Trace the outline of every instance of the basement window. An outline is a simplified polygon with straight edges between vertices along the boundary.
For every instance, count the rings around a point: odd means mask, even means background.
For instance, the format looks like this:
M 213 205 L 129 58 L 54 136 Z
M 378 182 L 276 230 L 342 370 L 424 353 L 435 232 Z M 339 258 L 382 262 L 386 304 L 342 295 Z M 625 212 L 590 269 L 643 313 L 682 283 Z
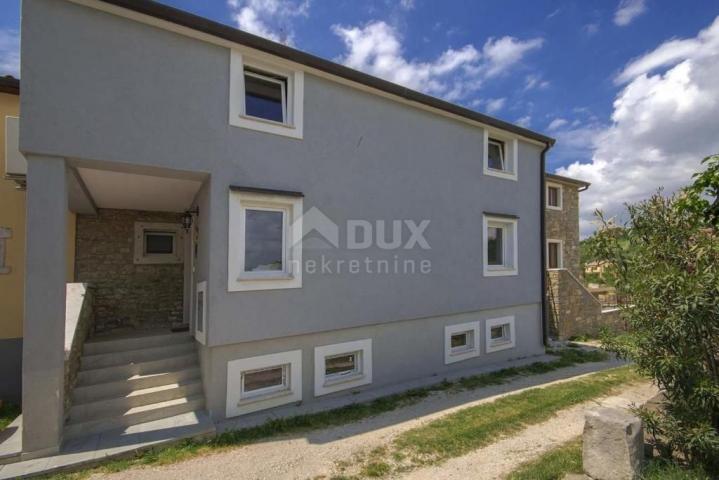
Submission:
M 368 384 L 372 382 L 372 343 L 371 338 L 343 343 L 328 345 L 315 348 L 315 397 Z
M 486 332 L 487 352 L 489 353 L 515 347 L 514 328 L 515 320 L 514 316 L 508 316 L 494 319 L 488 319 L 486 323 Z
M 474 322 L 445 326 L 445 364 L 453 363 L 475 357 L 479 355 L 479 321 Z
M 290 403 L 301 401 L 302 397 L 302 379 L 301 350 L 292 351 L 246 358 L 230 361 L 227 365 L 227 384 L 226 417 L 241 415 Z

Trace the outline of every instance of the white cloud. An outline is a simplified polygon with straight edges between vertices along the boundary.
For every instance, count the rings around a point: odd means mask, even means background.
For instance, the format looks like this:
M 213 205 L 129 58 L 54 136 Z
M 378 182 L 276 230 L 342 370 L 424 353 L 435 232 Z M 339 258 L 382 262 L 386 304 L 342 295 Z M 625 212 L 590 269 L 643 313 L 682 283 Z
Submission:
M 19 79 L 20 63 L 20 42 L 19 31 L 12 29 L 0 30 L 0 76 L 8 75 L 12 75 Z
M 404 55 L 401 36 L 395 28 L 383 21 L 373 21 L 361 26 L 351 26 L 333 25 L 332 31 L 342 39 L 346 48 L 345 54 L 340 57 L 339 61 L 350 67 L 423 92 L 442 97 L 450 101 L 460 101 L 481 87 L 483 81 L 506 71 L 521 61 L 526 53 L 541 46 L 541 39 L 535 39 L 524 42 L 511 37 L 503 37 L 496 40 L 489 38 L 480 52 L 473 44 L 468 44 L 458 49 L 449 48 L 434 60 L 426 61 L 407 59 Z
M 525 54 L 533 50 L 539 49 L 543 44 L 543 38 L 536 38 L 523 41 L 511 36 L 505 36 L 497 39 L 489 38 L 485 43 L 482 50 L 484 56 L 487 60 L 488 64 L 486 76 L 489 77 L 501 74 L 508 70 L 513 65 L 521 61 Z
M 585 24 L 582 28 L 585 33 L 589 36 L 592 36 L 599 32 L 600 27 L 599 23 L 596 22 L 594 23 Z
M 556 118 L 548 125 L 547 130 L 552 131 L 560 128 L 568 124 L 569 123 L 566 119 L 562 118 Z
M 590 181 L 592 185 L 581 197 L 582 234 L 587 235 L 593 229 L 591 212 L 598 207 L 611 216 L 621 213 L 625 202 L 635 202 L 647 197 L 661 186 L 669 193 L 688 183 L 703 157 L 719 152 L 719 136 L 716 129 L 719 124 L 719 49 L 719 16 L 711 26 L 690 40 L 697 48 L 683 50 L 683 57 L 673 51 L 671 67 L 667 71 L 650 74 L 653 69 L 668 64 L 666 52 L 677 40 L 669 41 L 629 64 L 624 72 L 636 72 L 632 79 L 629 73 L 624 74 L 628 82 L 615 99 L 611 125 L 588 134 L 594 150 L 591 163 L 575 162 L 565 168 L 558 169 L 557 173 Z M 631 65 L 643 65 L 639 69 Z
M 292 45 L 294 41 L 294 31 L 292 25 L 292 20 L 297 17 L 307 17 L 309 12 L 310 0 L 226 0 L 231 11 L 231 15 L 239 29 L 274 41 Z
M 400 0 L 400 7 L 405 10 L 411 10 L 415 8 L 415 0 Z
M 549 82 L 542 79 L 541 75 L 537 74 L 530 74 L 525 77 L 525 83 L 524 90 L 530 90 L 535 88 L 544 89 L 549 86 Z
M 501 110 L 504 106 L 506 102 L 505 96 L 500 98 L 495 98 L 489 99 L 486 103 L 486 110 L 488 114 L 493 114 Z
M 530 126 L 531 122 L 531 117 L 530 115 L 526 115 L 517 119 L 515 122 L 515 124 L 526 128 Z
M 642 14 L 646 11 L 646 4 L 645 0 L 621 0 L 614 15 L 614 23 L 619 26 L 628 26 L 634 19 Z

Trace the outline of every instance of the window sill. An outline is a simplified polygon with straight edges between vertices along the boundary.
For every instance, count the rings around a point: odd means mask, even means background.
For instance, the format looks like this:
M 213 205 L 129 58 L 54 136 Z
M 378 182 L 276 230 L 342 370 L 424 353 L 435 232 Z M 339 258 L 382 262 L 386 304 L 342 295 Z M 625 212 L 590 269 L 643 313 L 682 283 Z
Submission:
M 478 349 L 475 347 L 471 347 L 473 348 L 468 348 L 460 350 L 454 350 L 450 351 L 449 355 L 452 357 L 471 356 L 476 356 L 478 353 Z
M 292 124 L 285 123 L 244 115 L 240 115 L 230 118 L 230 125 L 237 127 L 282 136 L 299 139 L 303 138 L 302 128 Z
M 509 340 L 505 340 L 501 342 L 491 342 L 487 349 L 487 353 L 491 353 L 507 349 L 514 348 L 515 344 L 511 339 Z
M 365 375 L 362 373 L 358 373 L 344 377 L 338 377 L 330 379 L 326 379 L 323 385 L 325 387 L 330 387 L 343 384 L 349 383 L 353 383 L 361 380 L 365 378 Z
M 285 272 L 271 273 L 265 273 L 259 274 L 255 274 L 247 272 L 238 277 L 238 281 L 242 282 L 247 281 L 280 281 L 285 280 L 287 281 L 295 279 L 294 275 Z
M 484 171 L 485 175 L 493 176 L 499 178 L 516 181 L 518 180 L 517 174 L 512 172 L 493 169 L 485 166 Z
M 502 268 L 494 269 L 485 267 L 484 272 L 484 276 L 514 276 L 518 275 L 518 271 L 516 268 L 510 269 L 500 269 Z
M 548 210 L 561 211 L 564 209 L 561 207 L 547 205 L 546 207 Z
M 291 395 L 293 393 L 291 389 L 285 389 L 283 390 L 266 394 L 262 394 L 241 399 L 237 402 L 237 406 L 243 406 L 256 403 L 275 399 Z

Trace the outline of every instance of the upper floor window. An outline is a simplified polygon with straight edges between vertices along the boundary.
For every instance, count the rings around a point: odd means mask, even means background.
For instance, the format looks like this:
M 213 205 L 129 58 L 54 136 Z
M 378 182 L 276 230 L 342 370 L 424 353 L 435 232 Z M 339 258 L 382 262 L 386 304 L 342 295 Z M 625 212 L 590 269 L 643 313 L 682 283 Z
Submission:
M 507 138 L 499 138 L 495 136 L 490 137 L 488 132 L 485 129 L 484 174 L 506 179 L 517 180 L 517 159 L 518 143 L 517 139 Z
M 518 271 L 517 266 L 518 247 L 517 236 L 517 219 L 510 217 L 485 215 L 484 220 L 484 243 L 483 247 L 484 259 L 484 276 L 516 275 Z
M 547 269 L 558 269 L 563 267 L 562 248 L 562 240 L 557 240 L 547 239 L 547 252 L 546 256 L 547 260 Z
M 272 60 L 248 58 L 237 50 L 232 50 L 230 62 L 230 124 L 234 126 L 301 139 L 303 135 L 303 89 L 304 79 L 303 72 L 280 60 Z
M 563 193 L 561 185 L 557 184 L 547 183 L 546 192 L 546 198 L 547 208 L 557 210 L 561 210 L 563 200 L 562 195 Z

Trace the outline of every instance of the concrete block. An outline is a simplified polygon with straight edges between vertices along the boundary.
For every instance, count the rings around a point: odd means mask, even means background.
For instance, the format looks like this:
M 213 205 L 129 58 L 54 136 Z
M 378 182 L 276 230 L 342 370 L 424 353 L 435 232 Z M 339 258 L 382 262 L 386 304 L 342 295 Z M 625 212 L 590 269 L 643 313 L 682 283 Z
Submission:
M 639 478 L 644 453 L 643 446 L 644 437 L 642 423 L 640 419 L 626 410 L 618 408 L 599 407 L 586 413 L 583 437 L 583 465 L 585 473 L 596 480 L 631 480 Z

